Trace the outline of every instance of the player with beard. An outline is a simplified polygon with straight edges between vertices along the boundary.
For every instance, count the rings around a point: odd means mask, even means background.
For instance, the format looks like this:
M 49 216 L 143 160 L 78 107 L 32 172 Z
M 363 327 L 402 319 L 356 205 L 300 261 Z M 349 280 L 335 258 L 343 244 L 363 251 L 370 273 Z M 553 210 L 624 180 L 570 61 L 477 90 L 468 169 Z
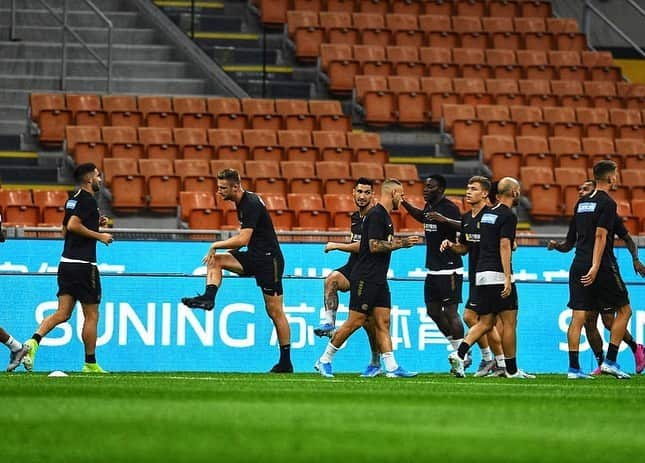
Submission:
M 601 375 L 601 366 L 604 360 L 603 342 L 597 326 L 599 314 L 606 329 L 610 330 L 614 320 L 615 308 L 603 308 L 602 311 L 595 310 L 587 312 L 584 324 L 586 336 L 596 359 L 598 366 L 590 375 Z M 645 277 L 645 268 L 639 259 L 637 247 L 624 225 L 622 218 L 617 215 L 614 227 L 614 235 L 623 240 L 632 257 L 633 268 L 636 274 Z M 635 362 L 635 370 L 638 375 L 645 369 L 645 346 L 637 343 L 627 329 L 622 341 L 628 345 L 634 356 Z M 547 246 L 548 250 L 556 250 L 564 253 L 568 252 L 575 246 L 575 242 L 566 240 L 559 242 L 550 239 Z M 579 199 L 590 194 L 596 189 L 596 182 L 591 178 L 578 187 Z

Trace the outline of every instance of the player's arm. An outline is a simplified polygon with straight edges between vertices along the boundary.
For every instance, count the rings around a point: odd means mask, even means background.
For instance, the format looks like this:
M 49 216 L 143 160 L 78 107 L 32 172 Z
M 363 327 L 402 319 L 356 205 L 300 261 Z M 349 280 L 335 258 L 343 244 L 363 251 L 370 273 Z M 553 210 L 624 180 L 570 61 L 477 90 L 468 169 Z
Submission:
M 628 233 L 620 238 L 624 240 L 626 246 L 632 257 L 632 262 L 635 273 L 636 273 L 642 277 L 645 277 L 645 267 L 639 258 L 638 253 L 638 248 L 636 244 L 629 233 Z
M 558 242 L 554 240 L 549 240 L 547 247 L 548 250 L 556 250 L 560 252 L 565 253 L 569 252 L 574 246 L 576 241 L 576 235 L 575 220 L 572 218 L 569 225 L 569 229 L 565 240 Z
M 396 238 L 391 241 L 375 239 L 369 239 L 369 248 L 371 253 L 380 253 L 391 252 L 398 249 L 404 248 L 408 248 L 419 242 L 419 236 L 408 236 L 410 237 Z
M 327 243 L 324 250 L 326 253 L 332 251 L 336 250 L 349 253 L 358 253 L 360 248 L 360 241 L 356 241 L 351 243 L 329 242 Z
M 602 227 L 596 227 L 594 245 L 592 259 L 592 265 L 588 272 L 580 279 L 584 286 L 589 286 L 595 281 L 600 265 L 603 253 L 606 245 L 608 230 Z
M 238 249 L 242 247 L 247 246 L 252 236 L 253 232 L 253 228 L 242 228 L 239 234 L 231 237 L 225 240 L 214 242 L 210 247 L 210 252 L 214 252 L 218 249 Z
M 84 226 L 79 216 L 71 215 L 68 222 L 66 227 L 67 231 L 77 234 L 86 238 L 94 239 L 108 245 L 113 242 L 113 238 L 111 234 L 105 233 L 101 233 L 91 230 Z
M 502 292 L 502 297 L 508 297 L 511 292 L 511 279 L 512 275 L 511 268 L 511 264 L 512 246 L 511 239 L 507 238 L 501 238 L 500 243 L 500 254 L 503 272 L 504 274 L 504 288 Z
M 456 254 L 461 255 L 467 254 L 469 250 L 469 246 L 458 241 L 456 242 L 452 242 L 449 240 L 444 240 L 440 246 L 440 251 L 443 252 L 449 249 Z
M 403 206 L 414 219 L 421 223 L 424 223 L 424 213 L 422 209 L 417 208 L 408 202 L 406 201 L 408 200 L 403 199 L 402 203 L 401 203 Z
M 444 223 L 455 230 L 459 230 L 461 227 L 461 220 L 448 217 L 443 215 L 435 211 L 433 211 L 428 213 L 427 217 L 440 223 Z

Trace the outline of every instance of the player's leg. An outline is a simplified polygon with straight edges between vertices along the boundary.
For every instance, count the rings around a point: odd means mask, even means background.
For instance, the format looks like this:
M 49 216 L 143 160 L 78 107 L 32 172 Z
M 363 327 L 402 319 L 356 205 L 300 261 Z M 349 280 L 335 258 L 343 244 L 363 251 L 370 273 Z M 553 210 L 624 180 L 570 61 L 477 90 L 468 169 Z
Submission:
M 370 362 L 362 374 L 361 377 L 375 377 L 380 375 L 383 371 L 381 367 L 380 352 L 376 338 L 376 330 L 375 321 L 373 316 L 368 316 L 363 326 L 364 329 L 368 338 L 371 354 Z
M 263 293 L 266 311 L 275 328 L 280 348 L 280 357 L 278 363 L 270 371 L 274 373 L 293 373 L 293 368 L 290 357 L 290 327 L 283 306 L 283 295 L 280 291 L 279 295 L 274 294 L 272 295 Z
M 9 363 L 5 371 L 13 371 L 21 362 L 24 357 L 29 351 L 29 347 L 21 343 L 14 338 L 6 331 L 0 326 L 0 341 L 8 347 L 10 351 L 10 356 Z
M 425 280 L 424 289 L 424 298 L 428 315 L 435 323 L 442 334 L 449 340 L 451 336 L 450 327 L 443 310 L 443 302 L 441 299 L 434 275 L 427 275 Z
M 326 277 L 324 285 L 324 304 L 325 308 L 324 317 L 324 323 L 314 329 L 314 334 L 320 337 L 324 336 L 331 337 L 334 331 L 337 311 L 339 303 L 338 292 L 345 292 L 349 290 L 349 281 L 344 274 L 339 271 L 334 270 Z
M 567 333 L 567 337 L 569 357 L 569 364 L 568 379 L 588 379 L 591 377 L 583 373 L 580 367 L 579 360 L 579 348 L 581 333 L 583 327 L 585 323 L 586 315 L 586 310 L 573 309 Z
M 354 309 L 350 301 L 350 309 L 348 319 L 337 329 L 328 343 L 322 355 L 313 367 L 324 377 L 333 377 L 332 368 L 332 362 L 335 355 L 348 338 L 358 329 L 365 324 L 367 317 L 367 312 L 364 312 L 359 309 Z
M 382 356 L 386 371 L 386 376 L 392 378 L 403 377 L 405 378 L 418 376 L 416 372 L 410 372 L 399 366 L 394 356 L 392 342 L 390 332 L 390 303 L 385 306 L 379 306 L 374 308 L 373 313 L 375 328 L 375 334 L 377 343 Z
M 602 338 L 597 328 L 597 324 L 599 312 L 597 311 L 588 311 L 585 318 L 584 327 L 586 336 L 598 365 L 597 368 L 592 371 L 591 375 L 600 375 L 600 366 L 604 360 L 603 345 Z
M 35 356 L 39 346 L 40 341 L 53 329 L 58 325 L 69 320 L 73 311 L 76 301 L 75 297 L 69 294 L 60 294 L 58 297 L 58 306 L 56 311 L 44 319 L 37 330 L 32 336 L 33 337 L 24 343 L 29 346 L 29 353 L 23 357 L 23 365 L 28 371 L 32 370 L 35 360 Z
M 84 321 L 82 329 L 82 336 L 85 352 L 85 361 L 82 372 L 87 373 L 108 373 L 96 362 L 96 355 L 97 329 L 99 318 L 99 304 L 86 304 L 82 303 L 81 305 L 84 316 Z
M 246 252 L 227 253 L 229 252 L 215 255 L 209 258 L 207 266 L 207 277 L 205 293 L 194 297 L 188 297 L 182 298 L 182 303 L 190 308 L 197 308 L 211 311 L 214 307 L 214 301 L 218 290 L 221 285 L 223 270 L 227 270 L 239 274 L 244 274 L 244 263 L 249 260 Z
M 486 335 L 488 339 L 496 364 L 492 373 L 495 376 L 506 376 L 506 369 L 505 356 L 503 350 L 501 333 L 503 333 L 503 327 L 501 319 L 498 318 L 497 323 L 493 327 Z
M 473 375 L 477 377 L 485 376 L 493 370 L 495 366 L 495 360 L 489 345 L 488 334 L 485 334 L 480 337 L 477 343 L 480 348 L 481 354 L 482 357 L 477 372 Z M 468 303 L 464 310 L 463 318 L 466 325 L 470 328 L 476 324 L 479 318 L 476 312 L 468 307 Z
M 637 343 L 627 328 L 624 335 L 623 340 L 628 346 L 634 355 L 635 360 L 636 372 L 641 373 L 645 367 L 645 346 Z M 606 329 L 610 331 L 615 317 L 613 311 L 603 311 L 601 318 Z
M 605 360 L 601 367 L 602 372 L 605 373 L 610 374 L 618 379 L 629 379 L 629 375 L 622 371 L 617 362 L 617 356 L 620 343 L 623 339 L 627 330 L 627 326 L 631 317 L 632 312 L 630 304 L 626 304 L 616 309 L 616 315 L 611 327 L 610 342 Z
M 534 375 L 529 374 L 518 368 L 517 363 L 517 307 L 505 310 L 499 313 L 498 318 L 501 319 L 503 326 L 502 341 L 502 345 L 505 357 L 505 361 L 507 378 L 528 379 L 535 379 Z
M 482 336 L 490 331 L 494 325 L 495 321 L 495 315 L 489 312 L 484 314 L 486 305 L 482 303 L 478 308 L 479 314 L 479 318 L 477 322 L 468 332 L 465 337 L 456 350 L 451 353 L 448 357 L 449 362 L 451 366 L 451 372 L 458 377 L 464 377 L 464 363 L 466 356 L 472 345 L 478 341 Z

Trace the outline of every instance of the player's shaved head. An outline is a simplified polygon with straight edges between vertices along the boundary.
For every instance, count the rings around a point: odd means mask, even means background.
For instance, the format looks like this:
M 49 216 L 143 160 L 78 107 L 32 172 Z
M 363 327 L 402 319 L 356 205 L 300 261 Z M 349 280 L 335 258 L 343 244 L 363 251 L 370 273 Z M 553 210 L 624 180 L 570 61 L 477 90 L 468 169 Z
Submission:
M 513 197 L 513 192 L 520 190 L 520 185 L 519 181 L 514 178 L 510 177 L 504 177 L 499 181 L 497 191 L 497 195 L 502 196 L 509 197 Z
M 383 195 L 388 194 L 395 190 L 397 188 L 402 188 L 402 185 L 400 181 L 396 179 L 386 179 L 383 183 L 381 187 L 381 194 Z

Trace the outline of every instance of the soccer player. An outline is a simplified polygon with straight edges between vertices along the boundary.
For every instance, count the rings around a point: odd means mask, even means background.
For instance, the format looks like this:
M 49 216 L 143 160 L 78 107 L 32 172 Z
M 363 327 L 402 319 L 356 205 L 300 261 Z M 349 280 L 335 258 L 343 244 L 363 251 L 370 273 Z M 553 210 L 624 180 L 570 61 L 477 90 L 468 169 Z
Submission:
M 516 331 L 518 304 L 516 287 L 512 279 L 512 251 L 515 239 L 517 218 L 510 208 L 519 204 L 520 192 L 520 183 L 515 179 L 508 176 L 499 181 L 497 195 L 497 204 L 491 207 L 486 207 L 480 221 L 480 253 L 476 268 L 477 304 L 474 308 L 480 319 L 470 330 L 456 351 L 451 353 L 448 358 L 455 376 L 464 377 L 464 359 L 471 346 L 484 334 L 488 333 L 495 324 L 498 317 L 502 320 L 502 343 L 505 360 L 507 378 L 531 379 L 536 377 L 524 372 L 516 366 Z
M 432 175 L 426 179 L 424 187 L 424 198 L 426 202 L 423 211 L 404 200 L 402 205 L 416 220 L 424 225 L 426 245 L 426 260 L 425 265 L 428 270 L 425 281 L 424 290 L 424 296 L 427 312 L 442 333 L 455 349 L 459 346 L 464 336 L 464 328 L 458 312 L 458 305 L 461 301 L 461 294 L 463 278 L 463 266 L 461 256 L 449 249 L 445 252 L 440 252 L 440 245 L 444 240 L 455 241 L 457 228 L 461 218 L 459 210 L 456 205 L 445 196 L 446 180 L 442 175 Z M 454 224 L 449 223 L 446 219 L 451 220 Z
M 586 336 L 599 366 L 590 374 L 595 375 L 601 374 L 601 366 L 604 360 L 603 343 L 597 325 L 599 310 L 587 311 L 584 324 Z M 621 217 L 617 216 L 614 226 L 614 234 L 624 241 L 632 257 L 634 270 L 640 277 L 645 277 L 645 268 L 639 259 L 637 247 L 624 225 Z M 645 346 L 636 343 L 627 328 L 623 340 L 630 348 L 635 358 L 636 373 L 641 373 L 645 367 Z M 567 253 L 574 247 L 575 242 L 549 240 L 547 249 Z M 592 193 L 596 187 L 596 182 L 591 178 L 578 187 L 579 198 Z M 610 330 L 613 323 L 614 313 L 614 308 L 602 308 L 602 320 L 606 329 Z M 617 263 L 612 253 L 617 268 Z
M 283 292 L 282 279 L 284 268 L 284 260 L 273 225 L 271 218 L 261 198 L 256 194 L 242 188 L 239 172 L 233 169 L 224 169 L 217 174 L 218 194 L 225 200 L 235 202 L 241 229 L 238 235 L 213 243 L 203 260 L 207 267 L 207 277 L 205 294 L 182 298 L 182 303 L 190 308 L 212 310 L 217 292 L 222 283 L 222 271 L 227 270 L 242 276 L 254 276 L 257 284 L 262 290 L 266 310 L 275 327 L 280 347 L 280 355 L 278 363 L 273 366 L 270 373 L 293 373 L 293 368 L 290 357 L 290 328 L 283 307 Z M 231 251 L 217 254 L 218 248 Z M 238 250 L 244 246 L 248 247 L 246 251 Z
M 328 242 L 325 247 L 325 253 L 336 250 L 350 253 L 350 257 L 345 265 L 333 271 L 326 277 L 324 289 L 325 323 L 314 329 L 314 334 L 321 337 L 326 336 L 331 338 L 335 329 L 336 316 L 338 305 L 338 292 L 345 292 L 350 290 L 349 276 L 357 259 L 360 244 L 362 220 L 373 205 L 373 180 L 362 177 L 357 180 L 353 190 L 353 198 L 358 210 L 351 214 L 351 230 L 350 243 Z M 361 376 L 366 377 L 374 377 L 382 374 L 380 355 L 374 336 L 372 325 L 368 323 L 364 327 L 367 334 L 372 354 L 371 359 L 366 369 Z
M 393 238 L 394 230 L 390 214 L 392 210 L 397 210 L 402 200 L 403 188 L 399 180 L 389 179 L 384 181 L 381 187 L 380 203 L 371 208 L 363 220 L 358 258 L 350 275 L 350 288 L 349 317 L 334 334 L 321 357 L 315 364 L 315 368 L 324 377 L 333 377 L 332 360 L 337 351 L 354 332 L 366 323 L 369 318 L 373 318 L 376 339 L 386 370 L 386 377 L 412 377 L 418 374 L 414 372 L 409 372 L 398 365 L 394 357 L 389 329 L 391 302 L 391 297 L 387 280 L 387 273 L 392 251 L 406 247 L 410 247 L 419 241 L 418 237 Z
M 107 373 L 97 362 L 95 354 L 100 301 L 102 293 L 99 273 L 96 263 L 96 241 L 108 245 L 113 242 L 112 234 L 99 232 L 99 226 L 104 226 L 107 222 L 107 218 L 100 215 L 95 195 L 101 188 L 101 174 L 94 164 L 88 163 L 77 166 L 74 172 L 74 178 L 79 187 L 78 191 L 66 202 L 62 230 L 64 237 L 64 248 L 58 268 L 58 307 L 55 313 L 45 318 L 31 338 L 24 343 L 29 346 L 29 352 L 23 357 L 23 364 L 28 371 L 32 371 L 39 342 L 56 326 L 69 320 L 77 300 L 81 303 L 84 316 L 82 335 L 85 351 L 85 362 L 81 372 L 88 373 Z
M 464 321 L 470 327 L 474 326 L 479 318 L 475 309 L 477 305 L 476 287 L 476 268 L 479 255 L 480 230 L 481 220 L 485 208 L 488 204 L 488 196 L 492 185 L 488 178 L 480 176 L 475 176 L 469 179 L 466 190 L 466 202 L 471 205 L 471 210 L 464 213 L 461 218 L 460 227 L 460 235 L 457 243 L 446 239 L 442 243 L 440 249 L 443 253 L 447 248 L 460 255 L 469 253 L 469 267 L 468 271 L 469 283 L 469 297 L 464 310 Z M 492 372 L 497 376 L 505 375 L 505 363 L 499 334 L 494 326 L 488 334 L 482 335 L 478 341 L 481 350 L 482 358 L 477 371 L 474 376 L 478 377 L 485 376 Z
M 593 192 L 582 197 L 576 205 L 574 215 L 571 221 L 566 241 L 576 243 L 576 250 L 569 274 L 569 289 L 570 295 L 568 306 L 573 310 L 567 335 L 569 351 L 569 368 L 567 377 L 571 379 L 588 379 L 592 377 L 582 371 L 579 364 L 579 344 L 581 332 L 586 318 L 586 312 L 611 307 L 615 309 L 617 314 L 611 328 L 611 335 L 607 355 L 601 366 L 601 371 L 606 374 L 610 374 L 619 379 L 630 379 L 629 375 L 621 370 L 617 362 L 618 347 L 624 336 L 631 314 L 628 293 L 618 271 L 612 251 L 614 230 L 616 219 L 616 203 L 607 193 L 617 181 L 617 167 L 613 161 L 603 160 L 594 165 L 593 172 L 596 188 Z

